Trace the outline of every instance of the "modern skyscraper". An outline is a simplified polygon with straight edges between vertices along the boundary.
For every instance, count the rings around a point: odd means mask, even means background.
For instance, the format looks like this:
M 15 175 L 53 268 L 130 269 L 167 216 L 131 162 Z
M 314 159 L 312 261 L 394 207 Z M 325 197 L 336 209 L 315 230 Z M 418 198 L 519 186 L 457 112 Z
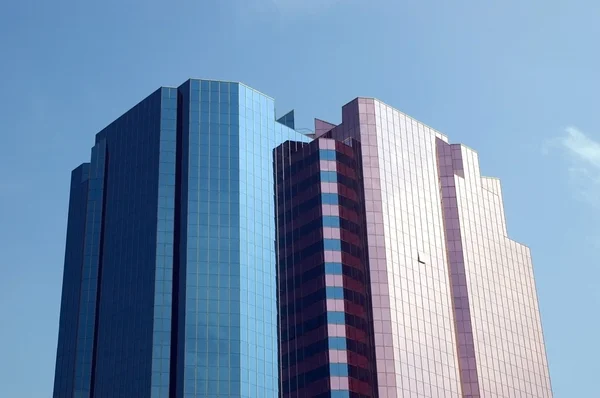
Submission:
M 281 334 L 280 338 L 281 392 L 284 397 L 473 397 L 552 397 L 529 248 L 507 238 L 499 180 L 480 176 L 477 154 L 467 147 L 448 143 L 447 137 L 375 99 L 358 98 L 343 107 L 340 126 L 317 120 L 313 143 L 287 142 L 276 149 L 278 268 Z
M 293 111 L 276 120 L 274 100 L 242 84 L 191 79 L 177 88 L 162 87 L 97 134 L 90 161 L 72 172 L 54 398 L 156 398 L 381 397 L 550 397 L 551 393 L 529 250 L 507 238 L 499 182 L 479 175 L 476 153 L 462 146 L 448 144 L 447 138 L 376 100 L 359 98 L 344 106 L 341 125 L 317 121 L 314 135 L 296 132 Z
M 161 88 L 97 134 L 90 163 L 79 166 L 72 175 L 62 302 L 54 394 L 54 398 L 179 397 L 276 397 L 278 389 L 277 322 L 275 250 L 273 148 L 287 140 L 306 141 L 310 139 L 275 120 L 274 100 L 242 84 L 225 82 L 190 80 L 178 88 Z

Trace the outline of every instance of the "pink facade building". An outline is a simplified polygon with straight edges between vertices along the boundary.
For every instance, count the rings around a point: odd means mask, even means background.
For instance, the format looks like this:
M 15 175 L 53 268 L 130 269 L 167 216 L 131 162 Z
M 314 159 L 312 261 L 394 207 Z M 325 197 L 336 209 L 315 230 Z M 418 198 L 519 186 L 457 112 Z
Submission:
M 375 99 L 358 98 L 342 107 L 342 124 L 336 125 L 317 120 L 312 143 L 286 142 L 275 150 L 275 166 L 279 311 L 280 393 L 282 397 L 376 397 L 383 398 L 418 397 L 547 398 L 552 394 L 530 252 L 529 248 L 508 238 L 499 179 L 481 176 L 477 153 L 461 144 L 450 144 L 446 136 Z

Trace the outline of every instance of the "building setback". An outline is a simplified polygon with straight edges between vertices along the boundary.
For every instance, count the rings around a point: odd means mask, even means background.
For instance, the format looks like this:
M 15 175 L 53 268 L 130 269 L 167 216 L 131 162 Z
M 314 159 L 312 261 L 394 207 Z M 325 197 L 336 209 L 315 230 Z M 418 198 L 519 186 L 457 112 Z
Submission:
M 278 265 L 281 334 L 280 339 L 281 392 L 284 397 L 552 397 L 551 389 L 529 248 L 507 238 L 499 180 L 480 176 L 477 154 L 467 147 L 448 143 L 447 137 L 375 99 L 358 98 L 344 106 L 339 126 L 316 119 L 314 141 L 308 144 L 289 142 L 277 147 Z
M 343 107 L 341 125 L 316 120 L 314 134 L 296 132 L 293 111 L 276 120 L 274 100 L 240 83 L 190 79 L 178 88 L 162 87 L 97 134 L 90 161 L 72 172 L 54 398 L 149 397 L 153 398 L 240 397 L 552 397 L 529 248 L 507 238 L 499 180 L 480 176 L 476 153 L 375 99 L 358 98 Z

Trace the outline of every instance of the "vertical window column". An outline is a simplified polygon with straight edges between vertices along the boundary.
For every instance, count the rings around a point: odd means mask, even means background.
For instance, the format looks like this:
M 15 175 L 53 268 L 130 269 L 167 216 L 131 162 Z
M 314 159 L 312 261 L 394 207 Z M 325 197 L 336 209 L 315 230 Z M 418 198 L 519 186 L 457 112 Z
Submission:
M 335 159 L 335 140 L 319 139 L 320 153 L 320 186 L 322 194 L 322 213 L 323 243 L 325 266 L 326 300 L 328 331 L 328 344 L 330 384 L 332 397 L 349 397 L 348 358 L 346 347 L 346 334 L 341 249 L 341 237 L 339 213 L 339 203 L 337 177 L 337 165 Z
M 96 313 L 98 296 L 101 249 L 101 238 L 103 220 L 106 156 L 106 141 L 102 140 L 93 147 L 90 166 L 89 185 L 85 231 L 84 260 L 82 271 L 76 350 L 75 379 L 75 396 L 79 398 L 89 397 L 91 395 L 94 345 L 96 333 Z
M 151 398 L 168 398 L 169 394 L 171 328 L 172 306 L 173 262 L 173 253 L 175 194 L 175 173 L 177 90 L 170 88 L 163 88 L 161 95 L 161 112 L 159 154 L 159 168 L 158 193 L 156 259 L 153 328 L 152 369 L 152 381 Z

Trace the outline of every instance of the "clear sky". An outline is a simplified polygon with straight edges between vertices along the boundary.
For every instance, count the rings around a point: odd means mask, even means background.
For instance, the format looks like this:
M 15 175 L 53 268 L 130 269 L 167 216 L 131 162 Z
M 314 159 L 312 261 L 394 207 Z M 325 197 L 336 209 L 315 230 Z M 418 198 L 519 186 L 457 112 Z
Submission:
M 0 2 L 0 398 L 51 397 L 56 349 L 70 170 L 88 159 L 95 133 L 161 85 L 178 85 L 190 77 L 241 81 L 274 97 L 279 115 L 295 107 L 299 127 L 312 127 L 313 116 L 340 123 L 342 105 L 357 96 L 374 96 L 479 151 L 483 173 L 502 178 L 510 236 L 532 248 L 555 397 L 594 397 L 598 396 L 600 316 L 600 111 L 600 54 L 598 50 L 600 3 L 596 0 L 489 0 L 385 0 L 194 0 L 160 1 L 156 0 L 50 1 L 13 0 Z

